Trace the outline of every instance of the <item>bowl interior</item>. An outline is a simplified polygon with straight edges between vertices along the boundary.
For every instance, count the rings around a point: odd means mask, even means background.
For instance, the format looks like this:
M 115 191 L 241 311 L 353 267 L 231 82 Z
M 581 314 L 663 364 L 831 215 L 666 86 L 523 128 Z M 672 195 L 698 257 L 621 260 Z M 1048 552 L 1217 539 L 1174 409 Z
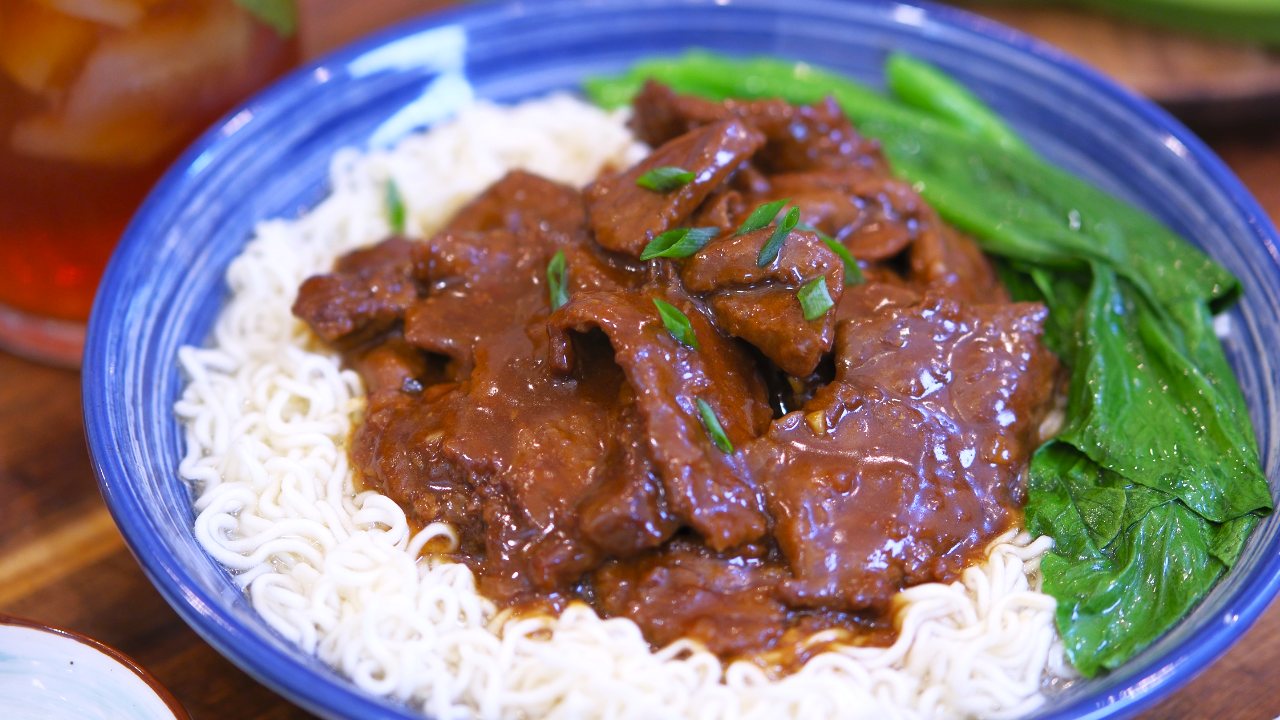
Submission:
M 399 26 L 297 71 L 226 117 L 179 160 L 140 210 L 111 261 L 95 306 L 84 363 L 84 402 L 90 446 L 104 495 L 131 547 L 158 588 L 196 630 L 241 667 L 313 712 L 331 718 L 422 717 L 403 706 L 371 697 L 276 634 L 257 616 L 225 570 L 203 551 L 193 536 L 190 494 L 175 472 L 184 446 L 171 407 L 184 385 L 175 360 L 178 346 L 204 343 L 226 294 L 224 271 L 261 219 L 297 216 L 324 196 L 329 158 L 339 147 L 383 144 L 456 108 L 468 95 L 508 102 L 576 86 L 588 74 L 618 71 L 640 57 L 698 46 L 734 54 L 773 54 L 831 67 L 878 87 L 883 60 L 890 50 L 905 50 L 950 72 L 998 110 L 1047 158 L 1152 213 L 1240 276 L 1246 289 L 1224 342 L 1249 404 L 1268 478 L 1276 489 L 1280 424 L 1274 423 L 1279 379 L 1264 350 L 1280 345 L 1276 232 L 1254 201 L 1214 155 L 1171 118 L 1054 50 L 1002 27 L 950 9 L 885 2 L 743 0 L 722 6 L 713 0 L 552 0 L 530 5 L 514 2 L 473 6 Z M 1114 674 L 1075 684 L 1035 717 L 1131 716 L 1206 667 L 1261 613 L 1277 590 L 1280 521 L 1273 515 L 1260 524 L 1235 568 L 1179 626 Z

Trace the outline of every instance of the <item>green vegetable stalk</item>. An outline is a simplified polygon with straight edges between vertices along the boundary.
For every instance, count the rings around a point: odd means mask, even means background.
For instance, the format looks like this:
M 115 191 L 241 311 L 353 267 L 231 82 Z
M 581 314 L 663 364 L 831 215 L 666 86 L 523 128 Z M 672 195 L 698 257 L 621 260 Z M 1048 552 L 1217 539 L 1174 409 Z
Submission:
M 1241 42 L 1280 46 L 1280 3 L 1275 0 L 999 0 L 1008 4 L 1052 4 L 1081 6 L 1144 22 L 1199 34 L 1218 37 Z
M 968 90 L 932 66 L 898 54 L 885 67 L 893 99 L 824 69 L 768 57 L 737 59 L 696 51 L 679 57 L 646 59 L 620 77 L 590 79 L 587 95 L 605 107 L 626 104 L 650 76 L 680 91 L 713 99 L 779 97 L 793 103 L 811 103 L 831 94 L 864 134 L 879 139 L 895 173 L 911 181 L 946 220 L 976 237 L 985 251 L 997 257 L 1003 278 L 1016 299 L 1044 301 L 1050 311 L 1044 340 L 1072 372 L 1064 430 L 1033 455 L 1026 517 L 1029 531 L 1054 537 L 1056 549 L 1042 562 L 1046 591 L 1058 600 L 1057 624 L 1072 662 L 1085 676 L 1120 665 L 1174 625 L 1235 562 L 1250 531 L 1273 506 L 1242 395 L 1212 327 L 1212 314 L 1233 302 L 1241 288 L 1230 273 L 1148 215 L 1038 158 L 1006 123 Z

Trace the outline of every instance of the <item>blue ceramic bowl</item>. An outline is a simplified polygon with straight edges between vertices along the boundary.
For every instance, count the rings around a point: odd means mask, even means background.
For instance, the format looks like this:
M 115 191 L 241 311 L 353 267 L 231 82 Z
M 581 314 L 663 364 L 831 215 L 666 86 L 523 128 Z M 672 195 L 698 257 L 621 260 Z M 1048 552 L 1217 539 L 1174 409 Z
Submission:
M 1258 205 L 1218 158 L 1173 118 L 1054 49 L 996 24 L 951 9 L 872 0 L 554 0 L 475 5 L 399 26 L 299 70 L 245 104 L 202 137 L 165 176 L 135 217 L 106 271 L 92 316 L 83 368 L 85 423 L 102 493 L 135 555 L 162 594 L 199 634 L 248 673 L 304 707 L 327 718 L 421 718 L 409 708 L 368 695 L 272 631 L 193 536 L 190 491 L 176 478 L 183 437 L 171 409 L 184 383 L 175 358 L 179 345 L 204 343 L 225 296 L 224 271 L 260 219 L 297 216 L 325 195 L 327 159 L 340 147 L 384 143 L 444 115 L 469 94 L 507 102 L 577 85 L 584 76 L 619 70 L 640 57 L 698 46 L 736 54 L 770 53 L 835 68 L 876 86 L 888 51 L 902 49 L 942 66 L 996 108 L 1045 156 L 1157 216 L 1236 273 L 1246 289 L 1225 345 L 1249 403 L 1268 477 L 1277 485 L 1280 380 L 1264 349 L 1280 347 L 1278 250 L 1280 238 Z M 1044 718 L 1128 717 L 1151 705 L 1209 665 L 1256 619 L 1276 593 L 1280 575 L 1280 514 L 1262 522 L 1235 568 L 1178 627 L 1115 673 L 1073 686 L 1036 715 Z

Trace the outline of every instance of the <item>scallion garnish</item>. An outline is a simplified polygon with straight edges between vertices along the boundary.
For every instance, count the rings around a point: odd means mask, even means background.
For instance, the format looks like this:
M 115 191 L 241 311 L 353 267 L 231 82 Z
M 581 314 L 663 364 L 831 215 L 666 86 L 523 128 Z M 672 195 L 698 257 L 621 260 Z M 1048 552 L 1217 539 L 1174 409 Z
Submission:
M 820 276 L 802 287 L 797 294 L 806 321 L 812 321 L 824 315 L 834 304 L 828 292 L 825 276 Z
M 397 233 L 404 233 L 406 212 L 401 194 L 394 179 L 389 179 L 386 186 L 385 195 L 385 208 L 388 220 L 392 230 Z
M 654 238 L 643 250 L 640 259 L 647 260 L 657 257 L 680 258 L 691 256 L 699 250 L 720 231 L 718 227 L 705 227 L 703 228 L 682 228 L 665 232 Z
M 735 232 L 735 236 L 743 234 L 766 227 L 772 222 L 789 199 L 784 199 L 762 205 L 755 209 L 739 229 Z
M 678 341 L 695 350 L 700 349 L 695 333 L 687 316 L 676 307 L 662 300 L 655 298 L 653 301 L 659 312 L 661 319 L 668 330 Z
M 758 267 L 766 267 L 777 258 L 784 242 L 788 235 L 798 222 L 799 218 L 799 207 L 793 207 L 778 225 L 768 242 L 762 247 L 757 261 Z
M 554 311 L 568 302 L 566 283 L 566 262 L 564 253 L 562 249 L 553 256 L 547 267 L 547 275 L 550 303 Z
M 680 187 L 695 179 L 696 174 L 678 167 L 668 166 L 662 166 L 646 172 L 637 179 L 636 184 L 646 189 L 657 192 L 666 192 Z
M 841 242 L 806 223 L 798 223 L 795 229 L 811 232 L 818 236 L 820 240 L 842 260 L 844 267 L 843 286 L 860 285 L 866 281 L 856 260 L 845 246 Z
M 702 421 L 708 433 L 717 447 L 723 452 L 732 453 L 735 449 L 725 433 L 713 409 L 702 398 L 697 398 L 696 401 Z

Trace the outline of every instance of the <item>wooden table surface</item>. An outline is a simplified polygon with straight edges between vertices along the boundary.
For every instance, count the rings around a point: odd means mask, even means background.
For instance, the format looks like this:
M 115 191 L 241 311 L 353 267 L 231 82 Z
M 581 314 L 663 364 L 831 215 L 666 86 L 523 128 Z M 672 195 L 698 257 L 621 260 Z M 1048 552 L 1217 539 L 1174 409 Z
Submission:
M 213 650 L 180 620 L 149 583 L 119 536 L 100 498 L 88 458 L 82 428 L 78 373 L 38 366 L 0 351 L 0 611 L 76 630 L 118 648 L 145 666 L 176 695 L 195 720 L 257 720 L 312 717 L 245 675 Z M 1231 651 L 1194 681 L 1142 717 L 1146 720 L 1213 718 L 1220 720 L 1270 720 L 1280 714 L 1280 696 L 1270 692 L 1280 681 L 1280 605 L 1274 605 Z M 1280 128 L 1268 131 L 1236 132 L 1208 139 L 1273 217 L 1280 217 Z M 335 41 L 319 33 L 314 44 L 323 49 Z M 444 4 L 447 0 L 399 0 L 424 5 Z M 304 0 L 314 5 L 332 0 Z

